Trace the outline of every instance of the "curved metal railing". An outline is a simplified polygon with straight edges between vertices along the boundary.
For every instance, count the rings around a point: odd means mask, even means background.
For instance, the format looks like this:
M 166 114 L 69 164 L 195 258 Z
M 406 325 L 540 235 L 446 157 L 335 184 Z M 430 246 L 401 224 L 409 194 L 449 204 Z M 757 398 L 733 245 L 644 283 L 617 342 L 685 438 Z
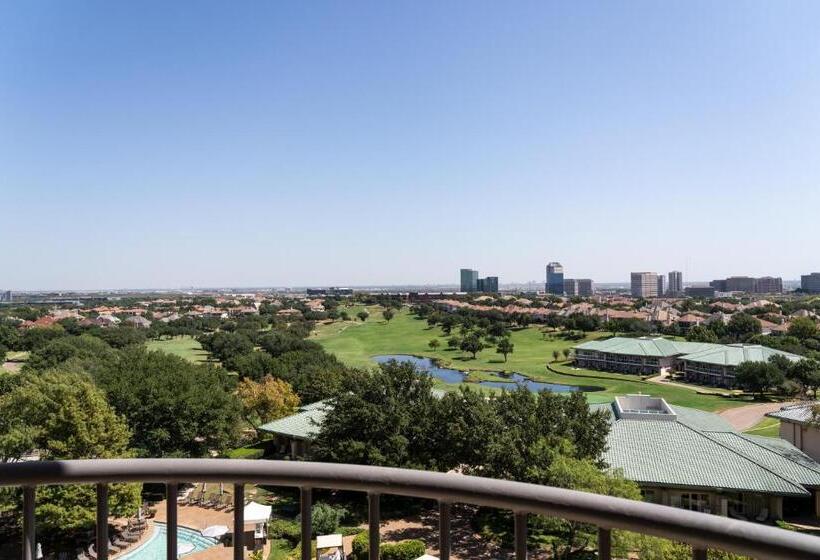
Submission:
M 465 503 L 514 511 L 516 559 L 526 558 L 526 522 L 528 514 L 538 514 L 593 524 L 598 527 L 598 558 L 611 559 L 611 529 L 621 529 L 665 538 L 691 544 L 694 559 L 705 559 L 709 547 L 763 559 L 803 560 L 820 557 L 820 538 L 762 525 L 647 503 L 539 485 L 453 474 L 367 466 L 286 461 L 211 459 L 118 459 L 110 460 L 50 461 L 0 464 L 0 486 L 23 486 L 23 560 L 35 560 L 34 508 L 37 486 L 53 484 L 97 484 L 97 548 L 99 560 L 107 559 L 108 484 L 119 482 L 149 482 L 166 484 L 168 496 L 176 496 L 179 482 L 230 482 L 234 484 L 234 527 L 243 527 L 244 484 L 253 483 L 300 488 L 302 536 L 303 542 L 310 542 L 312 488 L 358 491 L 368 494 L 371 560 L 379 559 L 379 495 L 390 494 L 438 500 L 439 506 L 439 547 L 441 560 L 448 560 L 450 553 L 450 503 Z M 169 560 L 176 560 L 177 503 L 175 499 L 167 499 L 167 540 Z M 234 531 L 234 559 L 243 559 L 243 532 Z M 302 547 L 302 560 L 309 560 L 312 547 Z

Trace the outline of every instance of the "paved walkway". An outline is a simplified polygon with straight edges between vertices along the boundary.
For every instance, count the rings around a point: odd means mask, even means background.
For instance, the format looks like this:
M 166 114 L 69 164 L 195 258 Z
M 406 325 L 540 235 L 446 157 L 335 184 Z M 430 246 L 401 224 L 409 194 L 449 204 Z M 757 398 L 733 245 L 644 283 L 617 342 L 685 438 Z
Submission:
M 753 404 L 726 410 L 718 413 L 738 431 L 746 430 L 754 426 L 764 419 L 766 413 L 777 411 L 782 407 L 794 403 L 777 402 L 773 403 L 769 403 Z

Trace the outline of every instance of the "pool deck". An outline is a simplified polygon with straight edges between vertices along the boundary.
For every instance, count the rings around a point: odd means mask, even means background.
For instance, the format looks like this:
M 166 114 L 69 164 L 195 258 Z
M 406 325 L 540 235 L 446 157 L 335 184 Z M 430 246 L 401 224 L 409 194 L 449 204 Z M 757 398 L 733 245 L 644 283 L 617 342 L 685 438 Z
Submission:
M 195 506 L 187 506 L 179 505 L 178 510 L 178 524 L 199 531 L 213 525 L 223 525 L 233 528 L 233 514 Z M 206 550 L 184 556 L 185 560 L 233 560 L 233 547 L 222 544 L 218 544 Z M 153 522 L 166 522 L 166 504 L 164 500 L 156 504 L 156 516 L 149 523 L 149 529 L 145 531 L 141 539 L 133 546 L 112 557 L 113 558 L 126 554 L 147 541 L 153 533 Z M 263 551 L 263 557 L 267 558 L 271 546 L 266 542 Z M 245 557 L 247 557 L 250 551 L 246 550 Z

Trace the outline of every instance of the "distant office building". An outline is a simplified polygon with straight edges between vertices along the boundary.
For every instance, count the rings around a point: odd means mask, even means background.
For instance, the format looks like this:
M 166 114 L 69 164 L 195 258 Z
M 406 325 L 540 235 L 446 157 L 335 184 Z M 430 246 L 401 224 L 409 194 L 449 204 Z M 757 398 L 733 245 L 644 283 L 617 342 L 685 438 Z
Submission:
M 460 269 L 460 291 L 470 293 L 478 291 L 478 271 L 470 269 Z
M 667 285 L 668 295 L 674 297 L 679 296 L 684 293 L 683 287 L 682 272 L 678 271 L 672 271 L 668 273 L 668 287 Z
M 546 289 L 547 293 L 555 295 L 564 295 L 564 275 L 563 266 L 558 262 L 549 262 L 546 267 Z
M 639 298 L 653 298 L 658 297 L 658 275 L 653 272 L 633 272 L 631 275 L 631 296 Z
M 756 279 L 755 293 L 767 294 L 782 293 L 783 291 L 783 287 L 782 278 L 776 277 L 762 277 Z
M 666 294 L 665 287 L 665 277 L 661 274 L 657 274 L 657 293 L 658 297 L 662 297 Z
M 579 283 L 577 279 L 564 279 L 563 284 L 563 294 L 568 297 L 579 296 Z
M 751 277 L 736 276 L 738 277 L 730 277 L 726 278 L 726 291 L 733 292 L 741 292 L 754 293 L 756 290 L 756 279 Z
M 765 277 L 757 278 L 741 276 L 729 277 L 724 280 L 714 280 L 709 284 L 719 292 L 732 292 L 755 293 L 765 294 L 772 293 L 782 293 L 783 289 L 782 278 L 776 277 Z
M 801 288 L 804 292 L 811 293 L 820 293 L 820 272 L 816 272 L 806 275 L 801 275 Z
M 498 277 L 491 276 L 484 278 L 477 278 L 477 291 L 487 293 L 498 293 Z
M 717 290 L 714 286 L 698 286 L 694 287 L 689 287 L 685 288 L 685 292 L 686 296 L 690 297 L 699 298 L 714 298 Z
M 10 291 L 0 292 L 0 301 L 7 302 L 12 302 L 13 300 L 13 296 L 11 291 L 9 290 Z
M 727 285 L 727 280 L 714 280 L 709 283 L 710 287 L 714 288 L 716 292 L 728 292 Z
M 590 279 L 578 279 L 578 295 L 582 297 L 591 297 L 594 292 L 593 281 Z

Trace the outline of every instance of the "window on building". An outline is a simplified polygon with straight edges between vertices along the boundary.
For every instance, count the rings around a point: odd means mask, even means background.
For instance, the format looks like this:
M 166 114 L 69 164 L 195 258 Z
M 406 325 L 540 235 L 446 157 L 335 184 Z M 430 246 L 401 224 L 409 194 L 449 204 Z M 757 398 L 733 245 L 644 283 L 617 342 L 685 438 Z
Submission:
M 672 496 L 672 506 L 693 511 L 711 513 L 711 508 L 710 499 L 708 494 L 692 493 L 680 493 Z

